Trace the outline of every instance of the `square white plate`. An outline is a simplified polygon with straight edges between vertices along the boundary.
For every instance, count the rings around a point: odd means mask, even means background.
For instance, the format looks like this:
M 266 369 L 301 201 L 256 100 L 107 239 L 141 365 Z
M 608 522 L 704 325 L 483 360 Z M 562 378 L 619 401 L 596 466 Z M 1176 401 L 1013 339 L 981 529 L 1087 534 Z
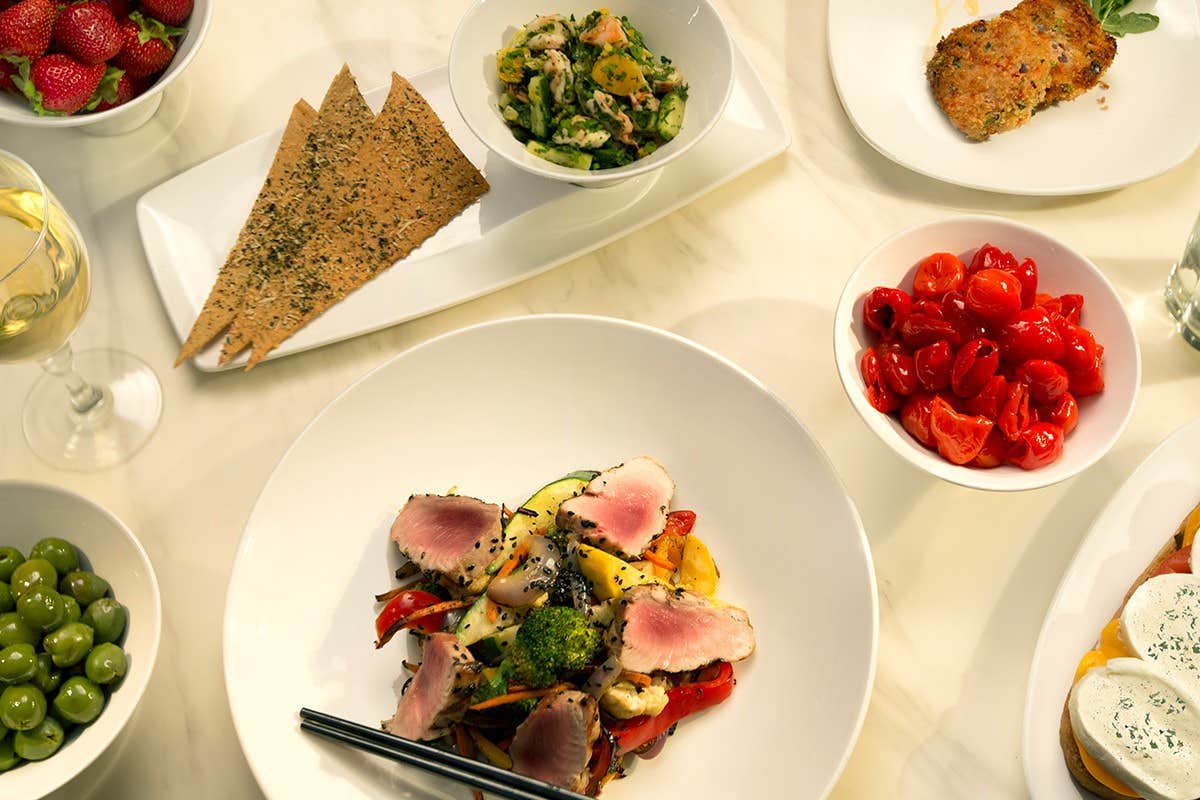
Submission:
M 701 142 L 667 168 L 606 189 L 586 189 L 533 177 L 495 156 L 470 131 L 451 98 L 445 67 L 427 71 L 410 79 L 442 119 L 454 141 L 489 180 L 492 188 L 486 195 L 408 257 L 323 314 L 275 350 L 267 360 L 314 348 L 401 323 L 497 290 L 537 274 L 639 229 L 784 151 L 790 142 L 790 133 L 751 65 L 735 44 L 735 86 L 723 118 Z M 138 201 L 138 222 L 150 268 L 179 341 L 185 340 L 256 197 L 282 134 L 282 130 L 252 140 L 197 166 L 148 192 Z M 220 339 L 192 360 L 200 370 L 214 371 L 242 366 L 247 355 L 219 368 Z M 372 108 L 379 109 L 387 95 L 386 86 L 364 95 Z
M 1113 618 L 1130 586 L 1154 558 L 1200 498 L 1200 473 L 1196 469 L 1196 454 L 1200 449 L 1200 419 L 1174 432 L 1137 469 L 1114 494 L 1096 520 L 1064 576 L 1046 615 L 1030 670 L 1023 729 L 1023 759 L 1028 787 L 1033 800 L 1086 800 L 1094 797 L 1075 784 L 1066 766 L 1059 742 L 1059 727 L 1063 706 L 1080 659 L 1095 643 L 1103 626 Z
M 947 182 L 989 191 L 1030 195 L 1074 195 L 1113 189 L 1162 174 L 1188 158 L 1200 144 L 1200 35 L 1200 15 L 1195 0 L 1137 0 L 1126 10 L 1154 12 L 1162 20 L 1155 31 L 1117 38 L 1118 54 L 1100 86 L 1072 101 L 1041 111 L 1022 128 L 993 136 L 988 142 L 971 142 L 954 129 L 935 102 L 925 77 L 925 66 L 941 36 L 973 19 L 993 17 L 1017 4 L 1012 0 L 830 0 L 828 12 L 829 59 L 834 80 L 848 116 L 861 135 L 883 155 L 912 170 Z

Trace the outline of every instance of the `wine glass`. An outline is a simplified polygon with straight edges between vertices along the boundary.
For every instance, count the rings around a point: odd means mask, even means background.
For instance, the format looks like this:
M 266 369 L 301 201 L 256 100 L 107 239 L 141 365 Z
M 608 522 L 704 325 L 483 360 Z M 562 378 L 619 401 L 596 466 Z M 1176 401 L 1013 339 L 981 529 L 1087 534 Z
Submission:
M 30 447 L 41 458 L 56 468 L 89 471 L 107 468 L 126 461 L 146 443 L 159 422 L 162 406 L 162 391 L 154 372 L 142 361 L 124 352 L 97 349 L 73 355 L 69 342 L 89 303 L 90 277 L 87 249 L 73 221 L 28 163 L 0 149 L 0 364 L 37 360 L 46 373 L 32 387 L 22 411 L 23 430 Z

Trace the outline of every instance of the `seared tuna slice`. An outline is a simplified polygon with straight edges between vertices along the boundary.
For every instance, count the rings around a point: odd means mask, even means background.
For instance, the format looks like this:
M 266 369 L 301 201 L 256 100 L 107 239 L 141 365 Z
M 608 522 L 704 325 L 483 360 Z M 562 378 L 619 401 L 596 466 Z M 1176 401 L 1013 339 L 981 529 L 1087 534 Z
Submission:
M 614 637 L 611 648 L 625 670 L 646 673 L 655 671 L 682 672 L 700 668 L 717 661 L 739 661 L 751 655 L 755 648 L 755 637 L 748 615 L 744 610 L 730 606 L 718 606 L 700 594 L 659 584 L 638 586 L 627 590 L 610 634 Z
M 481 667 L 452 633 L 435 633 L 430 636 L 424 647 L 422 664 L 403 695 L 392 719 L 383 723 L 383 728 L 390 733 L 412 740 L 434 739 L 441 735 L 444 721 L 462 714 Z
M 464 496 L 415 495 L 411 497 L 399 513 L 391 529 L 391 537 L 405 555 L 423 570 L 442 573 L 461 586 L 466 586 L 482 575 L 486 566 L 495 558 L 501 535 L 501 506 Z
M 578 691 L 568 690 L 545 696 L 517 729 L 509 749 L 515 772 L 573 791 L 582 791 L 588 784 L 588 769 L 593 747 L 600 734 L 600 723 L 597 704 L 590 696 Z
M 654 537 L 663 532 L 675 485 L 664 468 L 654 459 L 642 455 L 603 472 L 589 483 L 582 495 L 565 501 L 560 505 L 556 521 L 557 528 L 578 533 L 584 541 L 617 555 L 633 559 L 642 553 Z

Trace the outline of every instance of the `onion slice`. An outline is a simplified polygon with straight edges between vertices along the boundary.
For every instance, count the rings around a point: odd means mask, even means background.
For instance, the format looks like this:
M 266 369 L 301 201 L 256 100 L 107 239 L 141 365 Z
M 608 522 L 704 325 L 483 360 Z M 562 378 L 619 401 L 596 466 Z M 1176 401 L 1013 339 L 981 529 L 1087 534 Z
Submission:
M 530 605 L 540 596 L 552 588 L 562 562 L 562 555 L 556 545 L 544 536 L 535 535 L 530 538 L 528 557 L 522 565 L 510 575 L 492 580 L 487 589 L 487 595 L 494 602 L 503 606 L 519 608 Z
M 597 700 L 615 683 L 622 671 L 620 662 L 615 655 L 610 655 L 608 659 L 598 668 L 591 675 L 583 686 L 583 690 L 592 697 Z

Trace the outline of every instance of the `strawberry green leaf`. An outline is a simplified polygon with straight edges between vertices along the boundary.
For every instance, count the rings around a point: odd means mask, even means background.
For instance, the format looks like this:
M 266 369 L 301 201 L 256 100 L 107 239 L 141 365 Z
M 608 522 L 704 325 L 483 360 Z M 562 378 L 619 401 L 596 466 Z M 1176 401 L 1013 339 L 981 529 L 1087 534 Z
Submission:
M 92 96 L 84 107 L 84 110 L 89 111 L 95 110 L 101 102 L 115 103 L 118 96 L 118 86 L 121 78 L 124 74 L 124 70 L 110 66 L 106 70 L 100 82 Z
M 18 73 L 9 77 L 13 86 L 23 93 L 25 92 L 20 83 L 20 77 L 23 73 L 27 80 L 30 68 L 30 59 L 21 56 L 0 54 L 0 60 L 4 61 L 18 68 Z
M 13 81 L 18 89 L 26 98 L 30 105 L 31 109 L 41 116 L 57 116 L 62 115 L 48 110 L 44 107 L 42 93 L 38 91 L 31 77 L 31 63 L 29 59 L 7 56 L 6 59 L 18 66 L 18 74 L 13 77 Z
M 175 45 L 173 38 L 182 36 L 187 33 L 187 29 L 166 25 L 160 21 L 151 17 L 147 17 L 136 11 L 129 15 L 129 19 L 135 22 L 139 26 L 138 39 L 139 43 L 144 44 L 154 38 L 162 41 L 174 51 Z

